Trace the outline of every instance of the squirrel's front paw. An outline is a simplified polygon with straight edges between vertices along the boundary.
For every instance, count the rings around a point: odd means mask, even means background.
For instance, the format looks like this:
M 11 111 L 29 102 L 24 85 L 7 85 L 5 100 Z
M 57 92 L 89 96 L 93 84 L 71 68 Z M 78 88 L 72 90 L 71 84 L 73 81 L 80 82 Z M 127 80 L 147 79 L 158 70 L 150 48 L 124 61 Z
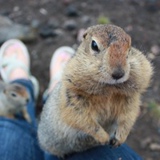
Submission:
M 110 139 L 109 144 L 111 147 L 119 147 L 121 144 L 119 140 L 114 137 Z
M 114 136 L 110 139 L 109 144 L 111 147 L 118 147 L 123 143 L 124 143 L 127 137 L 125 134 L 118 134 L 121 132 L 116 132 Z M 123 131 L 122 133 L 124 133 Z
M 95 138 L 97 142 L 98 142 L 102 145 L 108 144 L 109 142 L 110 137 L 109 136 L 107 132 L 102 132 L 98 134 L 98 136 L 97 134 Z

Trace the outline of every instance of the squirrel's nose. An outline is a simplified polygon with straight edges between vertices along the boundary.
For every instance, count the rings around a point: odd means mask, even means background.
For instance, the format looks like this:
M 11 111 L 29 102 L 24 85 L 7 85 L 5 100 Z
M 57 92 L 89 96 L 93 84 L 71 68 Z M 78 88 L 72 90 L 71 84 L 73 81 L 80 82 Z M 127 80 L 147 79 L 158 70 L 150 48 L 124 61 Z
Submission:
M 124 72 L 122 69 L 117 69 L 119 70 L 115 70 L 112 74 L 112 78 L 116 80 L 117 80 L 123 77 L 125 73 Z

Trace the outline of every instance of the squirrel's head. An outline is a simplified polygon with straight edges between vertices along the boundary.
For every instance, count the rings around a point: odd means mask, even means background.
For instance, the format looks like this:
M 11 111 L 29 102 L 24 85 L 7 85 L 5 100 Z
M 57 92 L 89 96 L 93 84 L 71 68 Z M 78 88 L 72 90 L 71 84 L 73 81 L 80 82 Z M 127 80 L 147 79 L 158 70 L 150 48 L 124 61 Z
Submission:
M 80 51 L 77 53 L 81 53 L 83 57 L 82 61 L 84 60 L 86 64 L 84 64 L 85 70 L 87 71 L 91 66 L 93 71 L 92 74 L 98 75 L 98 79 L 103 83 L 114 84 L 118 83 L 122 83 L 127 80 L 129 76 L 129 72 L 130 68 L 127 59 L 128 55 L 131 45 L 131 39 L 129 35 L 124 32 L 121 28 L 113 25 L 97 25 L 87 29 L 83 37 L 82 43 L 79 49 Z
M 82 42 L 79 47 L 77 52 L 68 64 L 67 68 L 70 67 L 66 71 L 66 79 L 70 77 L 74 81 L 76 86 L 80 88 L 88 88 L 88 90 L 94 90 L 94 92 L 98 92 L 97 90 L 100 88 L 99 85 L 115 85 L 120 84 L 126 82 L 129 78 L 130 70 L 130 66 L 128 56 L 131 46 L 131 39 L 129 35 L 124 32 L 121 28 L 113 25 L 98 25 L 88 28 L 84 34 Z M 91 93 L 93 91 L 87 91 Z
M 29 95 L 27 91 L 26 92 L 26 88 L 19 84 L 14 83 L 12 84 L 8 84 L 4 90 L 4 94 L 5 94 L 7 99 L 10 104 L 13 104 L 14 107 L 22 107 L 26 105 L 28 103 L 29 99 Z

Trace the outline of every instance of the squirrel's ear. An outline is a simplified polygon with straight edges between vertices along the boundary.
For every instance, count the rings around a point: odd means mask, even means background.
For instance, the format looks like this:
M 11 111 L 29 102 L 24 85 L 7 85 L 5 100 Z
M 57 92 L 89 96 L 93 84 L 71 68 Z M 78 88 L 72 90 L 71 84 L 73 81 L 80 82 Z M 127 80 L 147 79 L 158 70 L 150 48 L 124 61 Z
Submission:
M 85 39 L 87 35 L 87 29 L 83 34 L 83 39 Z

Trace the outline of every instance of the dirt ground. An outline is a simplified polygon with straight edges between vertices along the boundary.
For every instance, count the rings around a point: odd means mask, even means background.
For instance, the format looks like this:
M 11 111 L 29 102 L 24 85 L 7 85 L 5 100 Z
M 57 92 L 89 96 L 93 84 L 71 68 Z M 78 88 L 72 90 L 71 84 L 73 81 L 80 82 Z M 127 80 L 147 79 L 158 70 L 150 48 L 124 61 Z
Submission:
M 160 160 L 160 149 L 156 148 L 155 145 L 160 146 L 160 118 L 152 112 L 152 104 L 157 107 L 160 103 L 160 26 L 160 2 L 157 0 L 105 0 L 80 0 L 82 1 L 74 0 L 11 0 L 5 1 L 0 0 L 0 14 L 6 15 L 8 17 L 16 23 L 28 25 L 34 25 L 38 24 L 37 30 L 38 32 L 36 40 L 26 44 L 29 50 L 31 57 L 31 69 L 33 74 L 39 79 L 40 85 L 40 98 L 48 83 L 49 79 L 49 67 L 50 59 L 54 50 L 62 45 L 77 46 L 78 42 L 76 38 L 79 29 L 88 27 L 98 23 L 98 20 L 103 17 L 107 17 L 110 22 L 123 28 L 132 38 L 132 45 L 142 51 L 151 58 L 155 68 L 155 72 L 151 86 L 143 97 L 142 110 L 141 114 L 127 141 L 128 144 L 146 160 Z M 55 34 L 46 36 L 44 32 L 48 28 L 54 31 Z M 39 112 L 42 106 L 40 101 L 38 103 L 38 110 Z M 66 27 L 66 23 L 71 22 L 72 22 L 70 27 Z

